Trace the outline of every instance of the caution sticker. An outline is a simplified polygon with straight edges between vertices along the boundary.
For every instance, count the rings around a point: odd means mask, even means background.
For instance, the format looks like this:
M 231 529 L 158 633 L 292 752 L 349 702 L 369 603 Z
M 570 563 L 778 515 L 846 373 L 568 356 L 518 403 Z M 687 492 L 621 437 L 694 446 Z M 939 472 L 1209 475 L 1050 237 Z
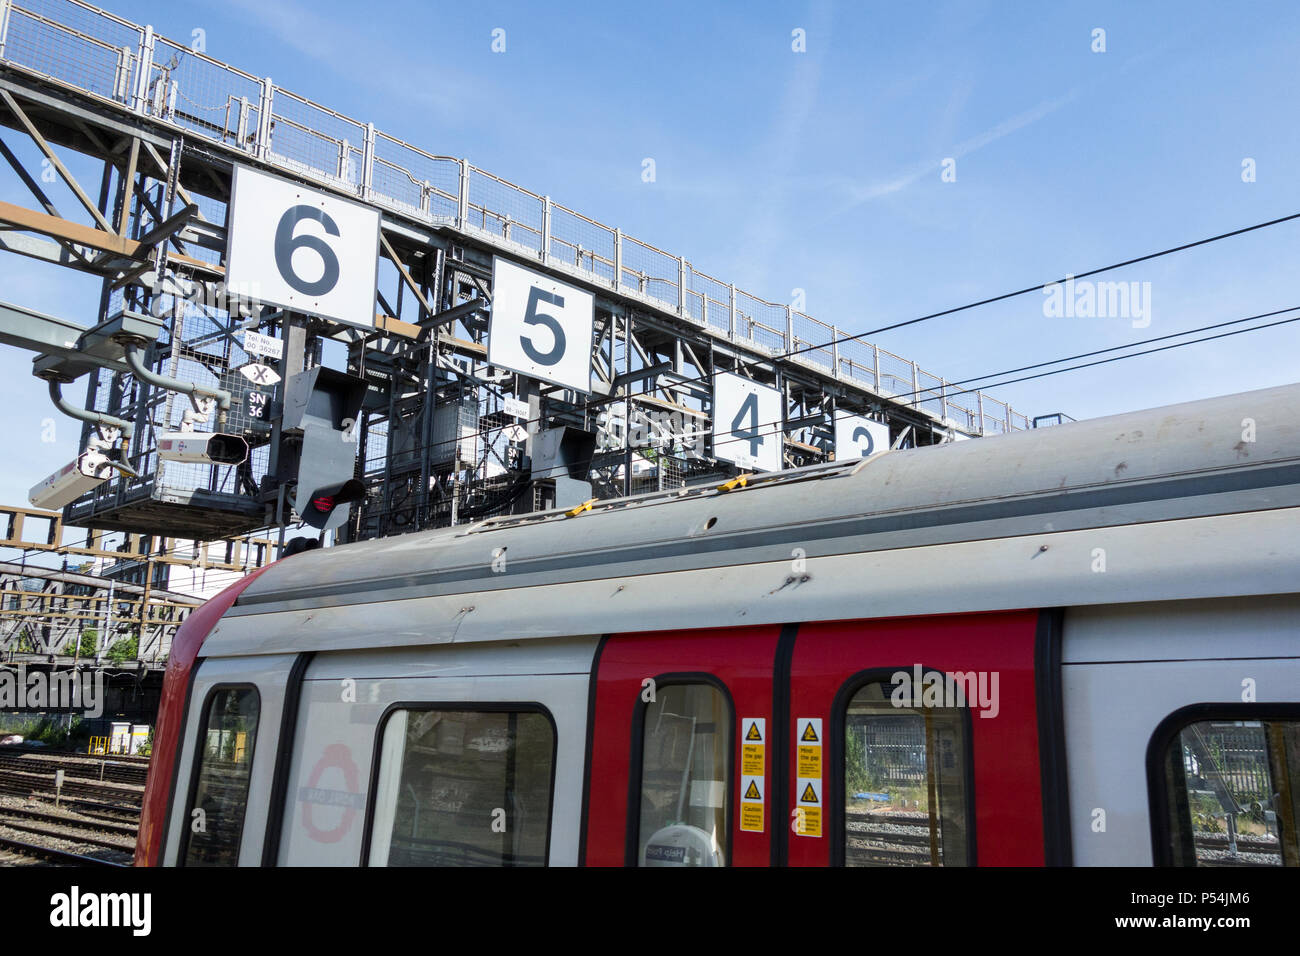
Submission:
M 740 785 L 741 802 L 740 807 L 740 827 L 742 831 L 763 832 L 764 826 L 764 779 L 762 775 L 742 775 Z
M 796 834 L 809 837 L 822 837 L 822 789 L 820 780 L 801 780 L 797 781 L 797 795 L 793 827 Z
M 741 723 L 742 733 L 741 774 L 763 776 L 765 772 L 765 718 L 746 718 Z
M 823 727 L 821 718 L 799 718 L 796 722 L 796 778 L 794 788 L 794 808 L 792 812 L 792 830 L 798 835 L 813 837 L 822 837 L 822 813 Z

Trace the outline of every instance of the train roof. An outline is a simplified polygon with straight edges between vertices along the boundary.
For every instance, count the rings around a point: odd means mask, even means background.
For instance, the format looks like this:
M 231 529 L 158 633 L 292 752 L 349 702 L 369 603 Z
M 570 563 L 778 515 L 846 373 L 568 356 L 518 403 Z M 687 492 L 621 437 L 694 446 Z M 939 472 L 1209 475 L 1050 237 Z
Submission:
M 419 601 L 427 613 L 418 629 L 427 642 L 787 621 L 1293 591 L 1300 567 L 1295 507 L 1300 506 L 1300 385 L 1291 385 L 1000 436 L 877 454 L 870 458 L 752 477 L 743 485 L 699 487 L 603 502 L 575 515 L 558 510 L 305 552 L 274 564 L 245 590 L 213 636 L 242 634 L 246 651 L 267 653 L 290 646 L 233 623 L 256 616 L 265 633 L 271 613 L 297 637 L 293 645 L 344 646 L 346 629 L 372 619 L 380 603 Z M 1110 573 L 1096 573 L 1097 549 L 1112 549 Z M 415 631 L 390 634 L 394 643 L 419 643 Z M 1180 519 L 1200 519 L 1194 529 L 1160 526 Z M 1188 547 L 1187 534 L 1199 535 L 1200 549 Z M 1040 543 L 1026 551 L 1025 535 Z

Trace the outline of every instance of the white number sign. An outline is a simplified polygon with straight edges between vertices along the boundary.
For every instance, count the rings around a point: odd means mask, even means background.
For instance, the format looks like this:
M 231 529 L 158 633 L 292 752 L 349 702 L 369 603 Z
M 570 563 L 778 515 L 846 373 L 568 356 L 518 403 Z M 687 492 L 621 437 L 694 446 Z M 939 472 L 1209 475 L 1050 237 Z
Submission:
M 765 471 L 776 471 L 782 468 L 784 439 L 783 422 L 783 400 L 779 390 L 730 373 L 720 373 L 715 376 L 713 416 L 714 430 L 714 457 L 732 462 L 744 468 Z
M 489 329 L 488 356 L 489 364 L 563 386 L 582 393 L 590 393 L 591 359 L 594 318 L 594 301 L 590 293 L 497 256 L 494 260 L 492 305 Z
M 357 326 L 374 328 L 380 218 L 378 210 L 248 168 L 236 165 L 228 224 L 227 287 L 251 299 Z
M 837 413 L 835 421 L 835 456 L 838 461 L 866 457 L 887 450 L 890 446 L 888 425 L 871 421 L 865 418 L 844 413 Z

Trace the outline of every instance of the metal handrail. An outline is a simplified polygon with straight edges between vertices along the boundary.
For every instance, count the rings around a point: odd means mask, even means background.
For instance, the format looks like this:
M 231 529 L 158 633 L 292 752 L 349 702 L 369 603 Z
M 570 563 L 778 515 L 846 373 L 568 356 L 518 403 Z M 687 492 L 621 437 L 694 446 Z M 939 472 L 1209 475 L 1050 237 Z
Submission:
M 835 326 L 736 288 L 717 277 L 694 269 L 686 260 L 589 217 L 461 159 L 433 154 L 295 93 L 276 86 L 268 79 L 262 79 L 168 38 L 153 35 L 152 29 L 135 24 L 82 0 L 54 0 L 80 10 L 86 11 L 136 33 L 139 46 L 130 65 L 137 81 L 145 69 L 151 75 L 157 66 L 153 61 L 154 43 L 182 49 L 201 63 L 262 86 L 261 100 L 249 100 L 250 107 L 303 133 L 337 147 L 342 140 L 275 112 L 275 98 L 283 96 L 366 133 L 368 147 L 363 154 L 368 168 L 361 170 L 357 189 L 367 201 L 403 215 L 418 215 L 432 222 L 447 220 L 445 215 L 436 215 L 427 201 L 414 214 L 410 205 L 373 188 L 373 166 L 376 160 L 388 168 L 402 173 L 422 191 L 422 201 L 434 196 L 460 205 L 456 223 L 457 228 L 485 229 L 460 219 L 471 210 L 543 239 L 536 253 L 546 263 L 552 262 L 551 242 L 582 250 L 577 262 L 568 265 L 590 275 L 591 279 L 625 294 L 638 296 L 694 322 L 704 322 L 704 311 L 713 312 L 712 305 L 729 314 L 736 299 L 743 297 L 762 306 L 784 310 L 791 319 L 797 318 L 829 333 L 825 343 L 816 343 L 809 353 L 789 356 L 790 361 L 823 369 L 824 363 L 816 357 L 835 348 L 840 332 Z M 470 178 L 481 175 L 511 191 L 524 201 L 540 203 L 544 218 L 557 210 L 608 233 L 615 246 L 615 260 L 582 247 L 578 242 L 514 219 L 508 213 L 495 211 L 480 204 L 468 205 Z M 433 162 L 453 164 L 460 194 L 454 195 L 418 178 L 399 163 L 374 156 L 373 144 L 381 139 Z M 334 188 L 341 187 L 337 169 L 321 169 L 310 157 L 298 158 L 274 151 L 273 143 L 264 141 L 269 124 L 259 123 L 249 142 L 240 146 L 262 160 L 313 178 L 317 177 Z M 36 72 L 150 116 L 148 97 L 138 96 L 139 82 L 131 82 L 125 102 L 88 89 L 85 83 L 15 61 L 5 47 L 6 36 L 0 35 L 0 60 L 15 68 Z M 14 32 L 14 12 L 106 49 L 121 50 L 120 46 L 23 7 L 20 0 L 0 0 L 0 12 L 8 8 L 9 16 L 3 18 L 6 34 Z M 622 252 L 630 245 L 681 264 L 680 274 L 662 279 L 638 274 L 627 266 Z M 972 418 L 982 417 L 981 432 L 988 421 L 1000 421 L 977 409 L 983 393 L 971 393 L 971 408 L 941 394 L 927 401 L 941 401 L 945 419 L 949 405 Z M 735 291 L 730 303 L 712 297 L 708 291 L 688 287 L 695 277 Z M 1028 418 L 991 398 L 987 400 L 1005 410 L 1001 423 L 1006 429 L 1028 428 Z M 925 376 L 939 380 L 936 388 L 942 393 L 950 383 L 919 368 L 916 363 L 897 357 L 911 368 L 914 379 Z M 795 350 L 791 328 L 777 329 L 762 326 L 785 343 L 785 351 Z M 652 293 L 647 286 L 659 281 L 675 292 L 670 299 Z M 728 333 L 768 352 L 769 347 L 731 327 Z M 640 277 L 640 287 L 633 289 L 625 285 L 623 272 Z M 159 121 L 187 129 L 174 116 L 152 116 Z M 840 362 L 831 361 L 833 377 L 841 375 Z M 603 269 L 615 272 L 611 279 L 597 269 L 598 261 Z M 855 339 L 864 347 L 871 348 L 870 344 Z M 47 68 L 58 64 L 42 63 Z

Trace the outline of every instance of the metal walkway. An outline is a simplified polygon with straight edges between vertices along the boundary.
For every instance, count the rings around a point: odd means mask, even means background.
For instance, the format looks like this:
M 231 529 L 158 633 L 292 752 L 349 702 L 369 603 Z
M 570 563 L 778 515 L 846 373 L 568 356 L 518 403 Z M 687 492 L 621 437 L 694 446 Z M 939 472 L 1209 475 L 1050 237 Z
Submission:
M 778 355 L 840 339 L 842 330 L 782 304 L 770 302 L 696 269 L 685 257 L 671 254 L 460 159 L 429 152 L 227 64 L 79 0 L 0 0 L 0 64 L 37 76 L 246 155 L 250 160 L 338 191 L 425 226 L 444 227 L 508 252 L 540 262 L 548 269 L 604 287 L 655 312 L 688 320 L 704 333 L 762 355 Z M 857 340 L 819 347 L 784 360 L 864 388 L 886 399 L 896 396 L 937 423 L 973 436 L 1029 428 L 1027 417 L 980 391 L 956 395 L 944 379 L 887 350 Z

